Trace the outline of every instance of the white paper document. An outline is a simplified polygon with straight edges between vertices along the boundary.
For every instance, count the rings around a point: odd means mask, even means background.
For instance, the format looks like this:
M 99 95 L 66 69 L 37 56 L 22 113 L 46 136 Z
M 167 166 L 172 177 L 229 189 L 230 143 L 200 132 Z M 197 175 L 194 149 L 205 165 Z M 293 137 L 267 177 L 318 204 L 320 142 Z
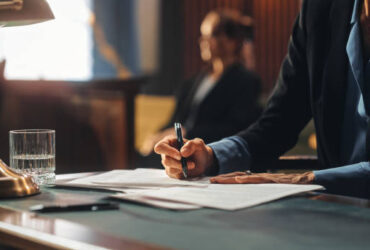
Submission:
M 142 192 L 140 196 L 144 197 L 160 199 L 164 200 L 182 202 L 201 206 L 226 210 L 235 210 L 250 207 L 289 196 L 310 191 L 323 189 L 323 187 L 318 185 L 304 185 L 282 184 L 210 184 L 207 188 L 184 187 L 164 188 L 157 190 L 147 190 Z
M 136 169 L 134 170 L 116 170 L 110 171 L 105 173 L 84 178 L 78 179 L 68 182 L 68 184 L 87 185 L 107 187 L 114 187 L 118 188 L 131 187 L 137 187 L 141 188 L 150 187 L 164 187 L 187 186 L 205 187 L 209 184 L 202 183 L 201 181 L 182 180 L 172 179 L 167 176 L 164 170 L 160 169 Z
M 126 200 L 139 203 L 150 205 L 155 207 L 168 209 L 175 210 L 191 210 L 198 209 L 202 208 L 202 206 L 180 202 L 163 200 L 155 198 L 146 197 L 138 193 L 135 194 L 131 193 L 118 193 L 114 195 L 111 195 L 110 197 L 123 200 Z
M 323 187 L 318 185 L 269 184 L 210 184 L 209 178 L 205 178 L 190 180 L 182 180 L 172 179 L 167 176 L 164 170 L 158 169 L 137 169 L 133 170 L 115 170 L 104 173 L 59 183 L 57 185 L 62 186 L 66 186 L 92 188 L 98 188 L 117 191 L 122 193 L 113 195 L 111 197 L 138 202 L 162 208 L 182 210 L 196 209 L 202 207 L 206 207 L 227 210 L 235 210 L 253 206 L 279 199 L 285 197 L 306 192 L 323 189 Z
M 183 186 L 206 187 L 209 183 L 204 183 L 199 179 L 180 180 L 176 179 L 169 178 L 163 169 L 139 169 L 141 168 L 130 171 L 132 172 L 127 172 L 127 170 L 114 170 L 110 172 L 109 177 L 99 180 L 94 181 L 94 183 L 102 185 L 108 185 L 114 187 L 170 187 Z

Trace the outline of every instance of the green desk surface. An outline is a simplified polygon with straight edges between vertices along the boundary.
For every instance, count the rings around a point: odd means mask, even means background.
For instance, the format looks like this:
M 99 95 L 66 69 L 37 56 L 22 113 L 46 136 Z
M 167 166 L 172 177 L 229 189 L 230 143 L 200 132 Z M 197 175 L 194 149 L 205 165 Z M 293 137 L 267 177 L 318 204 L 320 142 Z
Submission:
M 308 199 L 304 197 L 293 197 L 258 206 L 233 212 L 210 209 L 203 209 L 183 212 L 166 210 L 120 201 L 120 210 L 89 212 L 70 212 L 42 214 L 42 216 L 64 219 L 82 224 L 113 236 L 129 238 L 166 247 L 181 249 L 370 249 L 370 209 L 367 208 Z M 14 199 L 0 200 L 0 206 L 23 211 L 36 204 L 52 204 L 56 202 L 89 201 L 103 199 L 109 194 L 105 192 L 70 189 L 52 188 L 43 188 L 41 194 L 21 199 Z

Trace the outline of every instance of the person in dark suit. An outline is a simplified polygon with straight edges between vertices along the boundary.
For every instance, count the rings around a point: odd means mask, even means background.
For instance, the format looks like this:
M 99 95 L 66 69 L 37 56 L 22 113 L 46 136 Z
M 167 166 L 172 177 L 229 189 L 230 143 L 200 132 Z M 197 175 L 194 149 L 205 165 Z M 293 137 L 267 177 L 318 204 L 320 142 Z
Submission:
M 258 102 L 260 91 L 260 81 L 257 75 L 246 69 L 242 62 L 241 53 L 245 39 L 250 37 L 251 18 L 243 17 L 238 12 L 229 10 L 221 10 L 208 13 L 201 25 L 200 49 L 202 59 L 208 64 L 207 68 L 193 78 L 187 81 L 178 89 L 176 97 L 176 107 L 171 119 L 158 133 L 147 138 L 141 151 L 144 156 L 151 153 L 155 144 L 167 135 L 174 135 L 173 122 L 180 122 L 183 126 L 183 134 L 188 138 L 202 137 L 208 143 L 216 141 L 224 137 L 232 135 L 254 122 L 259 116 L 262 110 Z
M 180 152 L 173 147 L 176 139 L 167 137 L 156 145 L 155 151 L 162 155 L 162 162 L 169 177 L 182 178 L 180 156 L 187 157 L 191 176 L 206 174 L 225 174 L 210 179 L 214 183 L 263 183 L 267 182 L 288 183 L 315 183 L 323 185 L 328 192 L 370 198 L 370 165 L 369 161 L 370 149 L 369 120 L 370 110 L 370 27 L 369 0 L 306 0 L 295 23 L 289 44 L 288 54 L 283 62 L 276 86 L 265 110 L 259 120 L 247 129 L 232 137 L 207 145 L 200 138 L 189 141 L 182 147 Z M 314 121 L 317 135 L 319 170 L 297 174 L 272 174 L 264 173 L 248 175 L 245 170 L 249 169 L 256 172 L 264 171 L 263 164 L 257 164 L 270 159 L 275 159 L 295 145 L 299 133 L 312 117 Z

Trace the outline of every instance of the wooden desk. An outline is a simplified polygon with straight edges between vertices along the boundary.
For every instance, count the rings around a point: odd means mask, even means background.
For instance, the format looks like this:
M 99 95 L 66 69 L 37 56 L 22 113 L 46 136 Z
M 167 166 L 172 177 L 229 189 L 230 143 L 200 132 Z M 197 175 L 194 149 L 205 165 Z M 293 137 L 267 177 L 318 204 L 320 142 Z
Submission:
M 164 210 L 126 202 L 120 202 L 120 210 L 89 212 L 52 213 L 37 215 L 26 212 L 29 206 L 42 203 L 51 204 L 57 202 L 102 200 L 108 193 L 88 190 L 52 188 L 44 188 L 42 194 L 22 199 L 9 199 L 0 201 L 0 222 L 21 226 L 65 238 L 114 249 L 145 249 L 168 248 L 193 249 L 332 249 L 368 249 L 370 245 L 370 239 L 368 235 L 370 228 L 370 201 L 338 196 L 318 194 L 292 197 L 250 208 L 232 212 L 209 209 L 203 209 L 184 212 Z M 22 248 L 36 248 L 40 249 L 41 243 L 20 236 L 14 237 L 0 230 L 0 243 Z

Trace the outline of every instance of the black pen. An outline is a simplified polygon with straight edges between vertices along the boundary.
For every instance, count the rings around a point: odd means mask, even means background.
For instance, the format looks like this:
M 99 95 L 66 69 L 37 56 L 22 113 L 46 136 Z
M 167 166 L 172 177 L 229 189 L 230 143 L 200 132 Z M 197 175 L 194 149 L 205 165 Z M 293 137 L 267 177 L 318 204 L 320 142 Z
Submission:
M 178 150 L 180 150 L 184 144 L 182 134 L 181 124 L 179 123 L 174 123 L 175 132 L 176 132 L 178 146 Z M 185 158 L 183 157 L 181 157 L 182 169 L 184 177 L 185 178 L 189 177 L 188 176 L 187 162 Z
M 119 209 L 119 205 L 118 203 L 106 202 L 98 202 L 96 203 L 86 203 L 80 204 L 60 205 L 56 205 L 46 206 L 41 204 L 33 206 L 31 206 L 29 210 L 33 212 L 38 212 L 42 213 L 51 212 L 59 212 L 80 211 L 93 211 L 108 210 L 112 210 Z

